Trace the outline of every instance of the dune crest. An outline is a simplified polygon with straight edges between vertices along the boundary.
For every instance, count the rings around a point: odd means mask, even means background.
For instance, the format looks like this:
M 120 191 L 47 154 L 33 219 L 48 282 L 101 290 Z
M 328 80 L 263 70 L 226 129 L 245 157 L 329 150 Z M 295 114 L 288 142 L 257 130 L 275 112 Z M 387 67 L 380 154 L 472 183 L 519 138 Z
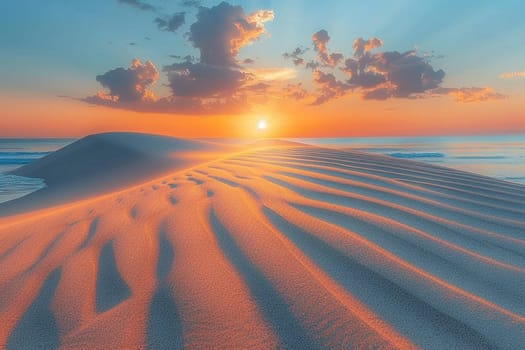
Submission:
M 274 143 L 228 156 L 231 149 L 222 149 L 220 159 L 180 170 L 173 169 L 155 179 L 112 194 L 86 199 L 0 221 L 0 348 L 17 349 L 43 344 L 49 348 L 71 349 L 102 348 L 151 349 L 171 348 L 314 349 L 417 349 L 459 348 L 463 349 L 520 348 L 525 341 L 525 187 L 469 173 L 416 162 L 349 151 Z M 192 144 L 187 148 L 199 152 L 220 151 L 206 145 L 199 148 Z M 176 156 L 166 147 L 166 158 Z M 45 162 L 33 171 L 45 171 Z
M 87 136 L 40 159 L 12 171 L 12 175 L 44 179 L 47 187 L 7 204 L 0 204 L 0 215 L 10 215 L 32 209 L 43 208 L 127 188 L 175 171 L 190 167 L 216 158 L 221 155 L 240 150 L 234 145 L 225 145 L 211 142 L 185 139 L 178 139 L 165 136 L 134 133 L 106 133 Z

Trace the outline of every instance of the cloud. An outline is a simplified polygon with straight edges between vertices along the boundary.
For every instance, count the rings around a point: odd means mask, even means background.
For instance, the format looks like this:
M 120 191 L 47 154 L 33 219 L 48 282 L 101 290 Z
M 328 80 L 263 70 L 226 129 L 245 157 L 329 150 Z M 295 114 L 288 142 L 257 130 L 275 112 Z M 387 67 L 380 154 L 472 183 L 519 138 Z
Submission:
M 246 15 L 241 6 L 233 6 L 225 2 L 223 2 L 213 8 L 200 7 L 197 14 L 197 21 L 190 26 L 189 39 L 200 52 L 200 63 L 218 66 L 234 66 L 237 64 L 236 57 L 240 48 L 256 40 L 265 32 L 264 23 L 273 20 L 274 16 L 273 11 L 263 10 L 256 11 L 250 14 Z
M 500 79 L 504 79 L 521 78 L 525 78 L 525 71 L 516 71 L 514 72 L 505 72 L 500 74 L 499 77 Z
M 295 100 L 301 100 L 305 99 L 309 96 L 308 92 L 304 87 L 303 89 L 302 83 L 292 84 L 291 83 L 286 85 L 283 89 L 284 96 L 288 98 L 291 98 Z
M 168 75 L 169 86 L 174 96 L 195 97 L 216 97 L 218 98 L 233 94 L 239 88 L 249 79 L 248 75 L 242 71 L 222 66 L 214 66 L 202 63 L 182 62 L 184 63 L 177 63 L 167 66 L 163 69 Z
M 417 94 L 421 94 L 436 88 L 441 84 L 445 74 L 443 70 L 434 70 L 427 58 L 419 56 L 416 51 L 410 51 L 403 53 L 392 51 L 373 53 L 372 51 L 382 46 L 383 42 L 377 38 L 370 38 L 366 40 L 362 38 L 358 38 L 353 41 L 353 55 L 345 60 L 342 54 L 329 54 L 326 45 L 331 38 L 324 29 L 311 35 L 315 50 L 318 54 L 318 60 L 306 64 L 313 70 L 312 78 L 318 89 L 317 98 L 313 104 L 321 104 L 333 99 L 344 95 L 352 90 L 364 99 L 383 100 L 394 97 L 412 98 Z M 331 73 L 322 71 L 323 67 L 337 69 Z M 343 72 L 347 77 L 341 77 L 336 72 Z
M 367 40 L 360 38 L 355 39 L 353 43 L 354 56 L 358 58 L 359 58 L 363 57 L 366 53 L 376 48 L 383 46 L 383 42 L 379 39 L 374 37 L 375 38 L 370 38 Z
M 319 93 L 316 98 L 312 105 L 319 105 L 324 103 L 334 98 L 342 96 L 350 89 L 349 85 L 336 79 L 334 75 L 330 73 L 326 73 L 320 70 L 315 70 L 313 73 L 313 79 L 319 88 Z
M 455 101 L 460 102 L 466 103 L 483 101 L 487 101 L 500 100 L 506 98 L 506 96 L 502 94 L 495 92 L 492 88 L 488 87 L 472 87 L 468 88 L 464 87 L 462 88 L 439 88 L 433 91 L 435 93 L 439 95 L 447 95 L 453 97 Z
M 118 0 L 119 2 L 145 11 L 156 11 L 156 7 L 153 6 L 153 5 L 137 0 Z
M 157 69 L 151 61 L 146 61 L 143 65 L 139 59 L 133 59 L 130 65 L 127 69 L 123 68 L 114 69 L 96 77 L 96 79 L 101 85 L 109 90 L 109 93 L 99 93 L 95 97 L 107 101 L 120 102 L 143 101 L 151 101 L 155 99 L 153 93 L 147 89 L 157 81 L 159 74 Z
M 308 49 L 298 47 L 289 53 L 285 53 L 284 52 L 283 57 L 287 59 L 291 59 L 295 66 L 299 66 L 304 64 L 305 62 L 304 58 L 302 57 L 304 54 Z
M 157 99 L 149 89 L 158 79 L 158 70 L 152 62 L 147 61 L 143 64 L 135 58 L 128 68 L 117 68 L 96 77 L 98 81 L 107 91 L 82 99 L 87 102 L 106 106 L 143 112 L 174 113 L 236 113 L 245 111 L 250 102 L 266 98 L 268 93 L 275 91 L 276 84 L 295 77 L 295 70 L 288 68 L 247 69 L 240 64 L 254 63 L 249 58 L 239 62 L 237 56 L 241 48 L 259 39 L 265 32 L 264 23 L 273 19 L 273 11 L 261 10 L 246 14 L 241 6 L 234 6 L 222 1 L 219 5 L 210 8 L 199 6 L 197 14 L 197 19 L 191 26 L 185 38 L 199 50 L 200 56 L 197 60 L 192 55 L 169 55 L 178 62 L 164 66 L 162 70 L 166 75 L 171 94 Z M 154 20 L 161 29 L 169 31 L 177 30 L 184 22 L 184 12 L 179 12 L 168 18 L 159 17 Z
M 90 103 L 115 108 L 144 112 L 167 113 L 205 114 L 220 113 L 237 113 L 246 108 L 246 104 L 242 96 L 236 96 L 227 93 L 228 88 L 234 90 L 239 83 L 235 72 L 231 71 L 231 76 L 224 78 L 224 71 L 218 72 L 205 71 L 197 73 L 193 72 L 193 76 L 204 75 L 208 76 L 206 88 L 198 85 L 204 81 L 194 82 L 185 81 L 181 84 L 177 84 L 177 89 L 172 96 L 157 98 L 148 88 L 156 82 L 159 74 L 157 69 L 151 61 L 141 63 L 138 59 L 134 59 L 128 68 L 119 68 L 109 71 L 102 75 L 97 76 L 97 81 L 110 91 L 106 92 L 99 92 L 95 95 L 87 97 L 81 100 Z M 184 65 L 190 66 L 199 66 L 190 62 L 185 62 L 179 67 L 182 71 Z M 168 76 L 170 81 L 178 77 Z M 172 68 L 169 73 L 175 73 Z M 230 81 L 230 87 L 226 86 Z M 223 97 L 218 99 L 213 97 Z
M 385 100 L 391 98 L 424 98 L 439 95 L 449 95 L 459 102 L 485 101 L 503 98 L 504 96 L 487 87 L 483 88 L 476 87 L 466 88 L 445 88 L 441 87 L 446 73 L 441 69 L 435 69 L 432 65 L 431 60 L 436 55 L 425 53 L 419 54 L 416 50 L 412 50 L 404 52 L 394 51 L 374 52 L 383 46 L 383 40 L 373 37 L 368 39 L 356 38 L 352 44 L 352 52 L 346 60 L 342 53 L 330 53 L 327 46 L 331 38 L 326 30 L 318 30 L 311 37 L 316 57 L 307 61 L 304 50 L 298 48 L 289 53 L 285 53 L 283 57 L 292 59 L 300 58 L 299 64 L 293 63 L 312 70 L 312 80 L 315 87 L 314 100 L 313 105 L 319 105 L 350 93 L 357 95 L 366 100 Z M 520 74 L 519 72 L 502 75 L 503 78 L 512 77 Z
M 329 43 L 330 37 L 325 29 L 323 29 L 313 34 L 311 38 L 313 43 L 314 49 L 317 53 L 320 61 L 323 65 L 330 66 L 332 67 L 338 65 L 343 59 L 343 55 L 340 53 L 328 53 L 327 46 L 328 41 Z
M 245 64 L 254 64 L 255 62 L 255 60 L 250 58 L 247 58 L 243 60 L 242 63 Z
M 157 25 L 159 29 L 166 31 L 173 32 L 177 31 L 185 22 L 185 12 L 179 12 L 175 13 L 170 17 L 163 18 L 159 17 L 155 18 L 154 21 Z
M 369 54 L 365 46 L 364 52 L 359 47 L 358 52 L 363 52 L 363 56 L 356 55 L 358 69 L 350 69 L 355 67 L 354 63 L 350 65 L 346 62 L 347 71 L 351 71 L 351 76 L 350 83 L 365 90 L 365 94 L 368 98 L 375 95 L 366 95 L 366 89 L 374 87 L 383 83 L 382 89 L 388 90 L 389 97 L 409 97 L 413 94 L 424 93 L 424 92 L 438 87 L 441 83 L 445 75 L 443 69 L 435 70 L 425 58 L 418 56 L 415 51 L 410 51 L 403 53 L 392 51 L 374 54 Z
M 294 69 L 286 67 L 267 67 L 265 68 L 255 68 L 247 69 L 246 72 L 252 75 L 255 80 L 260 81 L 285 81 L 293 79 L 297 76 L 297 71 Z

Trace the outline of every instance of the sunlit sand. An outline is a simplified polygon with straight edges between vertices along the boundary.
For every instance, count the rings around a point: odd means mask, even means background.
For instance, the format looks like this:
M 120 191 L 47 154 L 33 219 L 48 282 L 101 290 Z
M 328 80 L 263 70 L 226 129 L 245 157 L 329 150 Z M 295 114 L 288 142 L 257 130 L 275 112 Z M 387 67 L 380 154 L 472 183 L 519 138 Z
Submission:
M 392 349 L 451 349 L 522 348 L 525 341 L 525 186 L 428 164 L 353 151 L 323 148 L 275 140 L 260 141 L 243 147 L 146 135 L 116 133 L 91 136 L 18 170 L 17 174 L 45 178 L 48 188 L 0 206 L 0 348 L 123 349 L 311 349 Z

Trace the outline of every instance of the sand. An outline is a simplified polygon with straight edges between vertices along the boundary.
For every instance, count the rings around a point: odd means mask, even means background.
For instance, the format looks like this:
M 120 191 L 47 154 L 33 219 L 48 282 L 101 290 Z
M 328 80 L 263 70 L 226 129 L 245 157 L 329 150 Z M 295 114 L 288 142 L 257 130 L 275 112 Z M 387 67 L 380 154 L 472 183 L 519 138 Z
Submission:
M 525 344 L 525 186 L 427 164 L 352 151 L 322 148 L 284 142 L 260 142 L 244 148 L 146 135 L 118 133 L 90 136 L 17 171 L 19 175 L 44 177 L 49 188 L 0 206 L 0 349 L 278 349 L 413 349 L 519 349 Z

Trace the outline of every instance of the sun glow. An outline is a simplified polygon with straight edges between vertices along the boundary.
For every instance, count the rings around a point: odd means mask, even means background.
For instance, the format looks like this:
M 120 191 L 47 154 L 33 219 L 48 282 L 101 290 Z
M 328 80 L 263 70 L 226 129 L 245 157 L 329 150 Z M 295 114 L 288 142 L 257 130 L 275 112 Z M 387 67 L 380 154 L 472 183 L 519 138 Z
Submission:
M 267 122 L 264 120 L 260 120 L 257 125 L 257 129 L 260 130 L 265 130 L 267 127 Z

